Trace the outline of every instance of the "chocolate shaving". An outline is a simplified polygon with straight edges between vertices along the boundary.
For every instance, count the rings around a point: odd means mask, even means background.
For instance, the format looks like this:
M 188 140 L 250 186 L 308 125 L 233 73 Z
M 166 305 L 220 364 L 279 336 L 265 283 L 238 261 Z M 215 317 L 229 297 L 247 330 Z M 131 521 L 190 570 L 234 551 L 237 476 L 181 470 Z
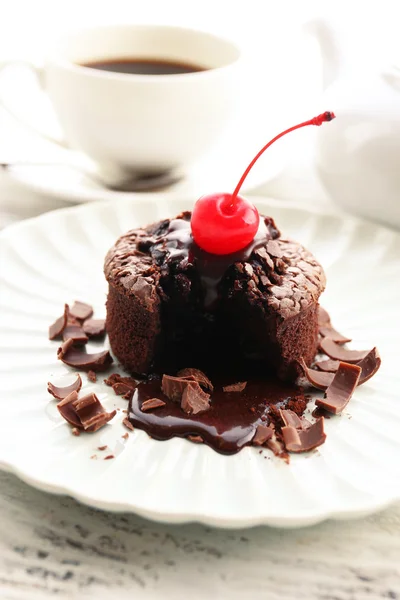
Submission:
M 175 377 L 168 375 L 164 374 L 162 378 L 162 382 L 161 387 L 162 391 L 169 399 L 177 402 L 181 400 L 183 394 L 185 389 L 190 385 L 196 383 L 186 378 L 179 377 Z
M 199 384 L 196 382 L 191 382 L 184 390 L 182 396 L 181 404 L 181 408 L 188 414 L 196 414 L 204 412 L 210 408 L 210 395 L 203 391 Z
M 90 338 L 99 338 L 104 336 L 106 332 L 105 325 L 105 319 L 94 319 L 90 318 L 85 320 L 82 327 L 86 335 Z
M 104 446 L 99 446 L 96 448 L 100 451 L 104 451 L 108 446 L 106 445 L 102 445 Z
M 79 301 L 75 301 L 69 311 L 71 316 L 80 321 L 83 321 L 89 318 L 93 315 L 93 307 L 85 303 Z
M 176 375 L 181 378 L 187 378 L 197 382 L 199 385 L 212 392 L 214 390 L 214 386 L 208 377 L 201 370 L 194 368 L 187 368 L 180 370 Z
M 268 448 L 273 452 L 275 456 L 281 456 L 284 452 L 284 447 L 282 443 L 277 439 L 275 434 L 274 432 L 272 436 L 266 443 Z
M 318 307 L 318 323 L 319 327 L 329 326 L 331 322 L 331 320 L 329 314 L 323 307 L 319 306 Z
M 346 406 L 350 400 L 359 381 L 361 373 L 361 367 L 357 365 L 341 362 L 337 371 L 334 375 L 331 383 L 327 389 L 324 398 L 315 400 L 316 405 L 334 414 L 340 413 Z
M 124 426 L 132 431 L 134 431 L 134 428 L 130 421 L 129 421 L 127 417 L 125 417 L 122 422 Z
M 67 339 L 69 340 L 64 341 L 62 345 L 58 348 L 57 353 L 57 358 L 61 359 L 62 360 L 65 355 L 68 351 L 73 345 L 73 340 L 71 339 Z
M 299 429 L 290 425 L 282 427 L 282 434 L 285 446 L 287 451 L 295 453 L 300 453 L 309 451 L 323 444 L 326 438 L 326 435 L 324 431 L 324 419 L 320 418 L 307 429 Z
M 92 382 L 95 383 L 97 380 L 97 376 L 95 372 L 91 370 L 89 370 L 87 374 L 88 379 Z
M 75 427 L 90 432 L 94 432 L 111 420 L 116 414 L 115 410 L 109 413 L 107 413 L 99 401 L 95 394 L 90 394 L 80 399 L 78 397 L 78 393 L 74 391 L 61 401 L 57 405 L 58 410 L 65 420 Z
M 121 436 L 121 437 L 126 440 L 129 438 L 129 433 L 127 432 L 125 433 Z
M 66 397 L 61 401 L 57 404 L 57 408 L 64 419 L 69 423 L 78 429 L 82 429 L 83 427 L 74 407 L 74 402 L 78 400 L 78 394 L 75 390 Z
M 240 392 L 244 390 L 247 384 L 247 381 L 243 382 L 239 382 L 225 386 L 223 387 L 223 391 L 226 392 Z
M 94 432 L 101 428 L 115 416 L 116 410 L 109 412 L 107 412 L 100 402 L 95 394 L 91 393 L 80 399 L 76 400 L 73 404 L 76 412 L 85 431 Z
M 187 439 L 194 443 L 196 443 L 200 444 L 204 443 L 204 441 L 202 437 L 198 435 L 187 435 Z
M 64 330 L 67 325 L 67 323 L 69 312 L 69 308 L 68 304 L 64 304 L 64 311 L 63 315 L 56 320 L 49 328 L 49 339 L 52 340 L 59 339 Z
M 72 434 L 75 436 L 79 436 L 80 434 L 80 429 L 76 428 L 78 427 L 73 427 L 75 428 L 72 428 Z
M 343 362 L 354 364 L 360 361 L 368 355 L 370 351 L 365 351 L 349 350 L 339 345 L 329 338 L 323 338 L 320 342 L 320 348 L 329 358 Z
M 166 405 L 166 402 L 158 398 L 153 398 L 145 400 L 142 404 L 141 407 L 142 412 L 146 412 L 154 409 L 162 407 Z
M 319 333 L 324 337 L 326 337 L 330 339 L 339 344 L 343 344 L 347 342 L 351 342 L 353 340 L 352 339 L 345 336 L 344 336 L 331 326 L 324 326 L 319 328 Z
M 273 437 L 274 433 L 273 429 L 268 426 L 260 424 L 257 427 L 256 432 L 252 440 L 252 444 L 259 446 L 263 445 L 269 440 Z
M 81 327 L 82 326 L 82 322 L 69 314 L 68 313 L 67 324 L 68 325 L 72 325 Z
M 317 362 L 313 365 L 319 370 L 332 373 L 336 372 L 339 366 L 340 362 L 339 360 L 333 360 L 329 359 L 318 362 Z
M 69 366 L 84 370 L 90 370 L 98 372 L 106 370 L 113 361 L 113 360 L 108 350 L 104 350 L 100 352 L 92 354 L 88 354 L 85 349 L 70 347 L 73 345 L 73 341 L 70 337 L 59 349 L 57 355 L 59 359 Z
M 289 409 L 284 410 L 280 409 L 279 413 L 283 421 L 285 426 L 289 426 L 301 429 L 305 428 L 302 419 L 293 411 Z
M 114 459 L 115 457 L 115 456 L 111 454 L 106 456 L 105 456 L 103 460 L 107 460 Z
M 335 374 L 330 372 L 318 371 L 307 367 L 303 358 L 300 359 L 300 364 L 303 370 L 304 374 L 308 381 L 313 387 L 324 390 L 331 384 L 334 378 Z
M 73 340 L 74 344 L 84 344 L 88 342 L 88 337 L 80 326 L 74 325 L 67 325 L 63 332 L 63 340 L 65 341 L 69 339 Z
M 327 337 L 332 340 L 339 344 L 343 344 L 347 342 L 352 342 L 351 338 L 344 336 L 340 333 L 332 326 L 330 317 L 327 311 L 320 306 L 318 308 L 318 320 L 319 332 L 323 337 Z
M 378 370 L 381 364 L 381 360 L 380 356 L 376 347 L 374 347 L 361 361 L 357 363 L 357 366 L 361 367 L 361 372 L 360 379 L 358 385 L 362 384 L 369 380 Z
M 82 385 L 82 381 L 80 375 L 78 374 L 76 379 L 73 383 L 69 385 L 64 387 L 56 386 L 50 382 L 48 382 L 47 391 L 57 399 L 61 400 L 67 397 L 71 392 L 77 392 L 81 389 Z

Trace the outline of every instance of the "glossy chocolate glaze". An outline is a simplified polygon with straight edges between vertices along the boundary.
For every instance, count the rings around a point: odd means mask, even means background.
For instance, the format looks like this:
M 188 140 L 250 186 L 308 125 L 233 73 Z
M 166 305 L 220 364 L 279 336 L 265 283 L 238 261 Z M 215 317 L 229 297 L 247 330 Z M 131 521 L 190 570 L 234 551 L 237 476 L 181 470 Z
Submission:
M 129 405 L 128 418 L 132 425 L 147 432 L 152 437 L 159 440 L 165 440 L 175 437 L 185 437 L 189 435 L 200 435 L 204 442 L 220 453 L 233 454 L 250 444 L 259 424 L 268 424 L 271 405 L 281 408 L 287 408 L 290 400 L 303 399 L 302 390 L 294 385 L 285 384 L 273 378 L 268 379 L 253 379 L 248 382 L 246 388 L 241 392 L 223 392 L 222 385 L 233 384 L 232 379 L 223 381 L 216 385 L 211 397 L 211 408 L 206 412 L 196 415 L 188 415 L 181 408 L 179 403 L 171 401 L 162 393 L 159 378 L 141 382 L 136 389 Z M 156 397 L 166 402 L 165 406 L 146 412 L 141 412 L 141 406 L 144 401 Z M 303 406 L 300 401 L 297 406 Z
M 265 246 L 268 240 L 277 238 L 280 234 L 271 218 L 261 218 L 257 233 L 251 243 L 240 251 L 226 255 L 216 255 L 205 252 L 194 242 L 191 231 L 190 220 L 180 219 L 174 219 L 170 221 L 168 230 L 157 239 L 151 251 L 154 257 L 161 253 L 163 262 L 169 263 L 194 264 L 199 274 L 204 295 L 204 306 L 208 311 L 214 307 L 218 299 L 218 285 L 230 266 L 237 262 L 244 262 L 249 260 L 253 252 L 258 248 Z

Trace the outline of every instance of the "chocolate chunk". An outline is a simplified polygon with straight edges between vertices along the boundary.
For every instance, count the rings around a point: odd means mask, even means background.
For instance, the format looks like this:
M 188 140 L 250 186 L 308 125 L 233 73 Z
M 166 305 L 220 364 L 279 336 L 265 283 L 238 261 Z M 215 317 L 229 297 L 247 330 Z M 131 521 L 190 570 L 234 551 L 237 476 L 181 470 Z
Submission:
M 381 364 L 381 360 L 380 356 L 376 347 L 374 347 L 361 361 L 357 363 L 357 366 L 361 367 L 361 372 L 360 379 L 358 385 L 362 384 L 369 380 L 378 370 Z
M 223 387 L 223 391 L 226 392 L 240 392 L 244 390 L 247 384 L 247 381 L 243 382 L 239 382 L 225 386 Z
M 201 436 L 197 435 L 189 435 L 188 434 L 187 439 L 194 443 L 196 443 L 200 444 L 204 443 L 204 441 Z
M 98 372 L 106 370 L 113 361 L 108 349 L 94 354 L 89 354 L 83 349 L 72 347 L 73 341 L 70 337 L 59 349 L 57 355 L 59 359 L 69 366 L 84 370 L 90 370 Z
M 91 370 L 89 370 L 87 374 L 88 379 L 92 382 L 95 383 L 97 380 L 97 376 L 95 372 Z
M 133 426 L 130 422 L 127 417 L 125 418 L 124 418 L 122 422 L 124 426 L 132 431 L 134 431 L 134 427 Z
M 74 344 L 78 345 L 80 344 L 84 344 L 88 342 L 88 337 L 80 326 L 74 325 L 67 325 L 63 332 L 63 340 L 65 341 L 69 339 L 73 340 Z
M 80 375 L 78 374 L 76 379 L 73 383 L 69 385 L 64 387 L 56 386 L 49 381 L 48 384 L 47 391 L 57 399 L 61 400 L 67 397 L 71 392 L 77 392 L 81 389 L 82 385 L 82 381 Z
M 75 301 L 69 311 L 71 316 L 80 321 L 83 321 L 89 318 L 93 315 L 93 307 L 85 303 L 79 301 Z
M 94 319 L 90 318 L 85 320 L 82 327 L 86 335 L 90 338 L 99 338 L 104 336 L 106 331 L 105 326 L 105 319 Z
M 166 405 L 166 402 L 158 398 L 151 398 L 146 400 L 142 403 L 141 408 L 142 412 L 147 412 L 147 411 L 162 407 Z
M 306 365 L 303 358 L 301 358 L 300 363 L 303 370 L 305 376 L 311 385 L 319 389 L 326 390 L 328 386 L 332 383 L 335 373 L 319 371 L 309 368 Z
M 326 435 L 324 431 L 324 419 L 320 418 L 316 422 L 306 429 L 302 429 L 300 430 L 292 426 L 286 426 L 281 429 L 285 446 L 287 451 L 295 453 L 300 453 L 309 451 L 323 444 L 326 438 Z
M 370 351 L 365 351 L 349 350 L 336 343 L 329 338 L 323 338 L 320 342 L 320 347 L 321 351 L 325 353 L 329 358 L 340 361 L 353 364 L 358 362 L 365 358 Z
M 256 432 L 252 440 L 252 444 L 258 446 L 260 446 L 264 444 L 269 440 L 271 439 L 274 434 L 274 433 L 273 429 L 268 426 L 260 424 L 257 427 Z
M 361 373 L 361 366 L 341 362 L 337 371 L 333 376 L 333 380 L 327 389 L 324 398 L 315 400 L 316 405 L 323 408 L 328 411 L 337 414 L 345 408 L 352 396 L 354 391 L 358 384 Z
M 164 374 L 162 378 L 162 386 L 161 384 L 162 391 L 168 398 L 174 401 L 180 401 L 182 397 L 184 391 L 187 387 L 195 382 L 185 378 L 179 377 L 175 377 L 168 375 Z
M 62 333 L 67 325 L 67 323 L 69 312 L 69 308 L 68 304 L 64 304 L 64 311 L 63 315 L 56 320 L 49 328 L 49 340 L 53 340 L 61 338 Z
M 133 392 L 134 388 L 122 382 L 116 382 L 112 387 L 115 394 L 118 395 L 125 397 L 126 396 Z
M 204 392 L 201 388 L 197 382 L 191 382 L 184 390 L 182 396 L 181 404 L 181 408 L 188 414 L 196 414 L 204 412 L 210 408 L 210 395 Z
M 187 378 L 197 382 L 199 385 L 212 392 L 214 388 L 213 385 L 207 376 L 201 370 L 193 368 L 187 368 L 180 370 L 176 375 L 181 378 Z
M 340 362 L 339 360 L 335 360 L 327 359 L 327 360 L 316 362 L 314 366 L 319 370 L 332 373 L 336 372 L 339 366 Z

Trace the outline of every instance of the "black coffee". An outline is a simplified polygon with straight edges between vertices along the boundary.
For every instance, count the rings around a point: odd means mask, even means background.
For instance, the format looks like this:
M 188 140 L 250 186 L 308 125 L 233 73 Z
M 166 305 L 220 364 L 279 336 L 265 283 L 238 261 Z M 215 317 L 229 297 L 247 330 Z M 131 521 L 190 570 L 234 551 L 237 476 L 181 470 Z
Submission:
M 118 73 L 147 75 L 165 75 L 182 74 L 198 72 L 206 70 L 200 66 L 181 62 L 170 61 L 159 59 L 148 59 L 123 58 L 119 59 L 114 59 L 90 62 L 82 65 L 83 66 L 95 69 L 100 70 Z

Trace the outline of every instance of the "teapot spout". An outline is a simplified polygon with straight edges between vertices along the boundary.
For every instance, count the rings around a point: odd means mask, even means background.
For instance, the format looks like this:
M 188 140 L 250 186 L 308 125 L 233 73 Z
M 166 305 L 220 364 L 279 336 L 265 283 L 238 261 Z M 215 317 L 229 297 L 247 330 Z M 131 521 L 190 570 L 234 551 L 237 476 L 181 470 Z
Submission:
M 316 19 L 318 20 L 308 21 L 304 26 L 305 33 L 309 34 L 316 39 L 319 45 L 322 57 L 323 65 L 323 89 L 325 89 L 331 85 L 338 77 L 342 66 L 342 57 L 337 38 L 337 35 L 331 26 L 323 20 Z

